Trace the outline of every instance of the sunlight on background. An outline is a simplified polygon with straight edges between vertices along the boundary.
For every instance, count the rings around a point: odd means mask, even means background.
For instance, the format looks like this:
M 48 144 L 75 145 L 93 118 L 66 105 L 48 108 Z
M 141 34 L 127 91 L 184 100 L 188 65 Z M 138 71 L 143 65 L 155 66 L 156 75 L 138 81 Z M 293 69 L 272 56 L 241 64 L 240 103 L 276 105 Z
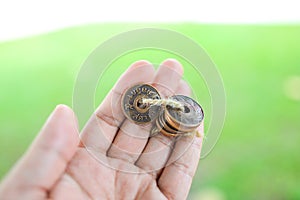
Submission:
M 287 97 L 291 99 L 291 100 L 300 101 L 300 76 L 291 76 L 286 79 L 284 83 L 284 91 Z
M 248 0 L 244 1 L 234 0 L 225 1 L 219 0 L 200 1 L 196 0 L 175 1 L 171 0 L 154 0 L 150 1 L 130 0 L 126 1 L 114 0 L 100 1 L 96 0 L 76 1 L 72 1 L 68 0 L 64 1 L 56 0 L 51 1 L 29 0 L 25 1 L 12 0 L 0 2 L 0 41 L 41 33 L 61 28 L 84 24 L 103 22 L 183 22 L 214 23 L 291 23 L 300 22 L 299 2 L 295 0 L 280 0 L 276 1 L 270 0 Z

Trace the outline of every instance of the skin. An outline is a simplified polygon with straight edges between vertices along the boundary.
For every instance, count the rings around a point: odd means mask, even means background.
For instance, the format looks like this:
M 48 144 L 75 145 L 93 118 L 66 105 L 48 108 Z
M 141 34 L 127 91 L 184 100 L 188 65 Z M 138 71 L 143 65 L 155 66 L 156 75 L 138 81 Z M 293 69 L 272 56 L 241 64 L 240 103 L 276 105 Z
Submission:
M 202 137 L 184 137 L 177 139 L 158 134 L 148 139 L 151 126 L 139 126 L 126 119 L 122 112 L 120 98 L 126 89 L 135 84 L 143 82 L 151 82 L 158 90 L 163 98 L 175 94 L 190 95 L 190 90 L 187 84 L 182 80 L 183 68 L 179 62 L 170 58 L 164 61 L 156 72 L 152 65 L 146 61 L 140 61 L 133 63 L 121 77 L 102 103 L 91 117 L 82 131 L 79 138 L 76 116 L 70 108 L 64 105 L 58 105 L 48 119 L 40 132 L 28 150 L 2 182 L 0 186 L 0 199 L 129 199 L 186 199 L 199 161 L 202 142 Z M 203 126 L 199 126 L 199 132 L 203 133 Z

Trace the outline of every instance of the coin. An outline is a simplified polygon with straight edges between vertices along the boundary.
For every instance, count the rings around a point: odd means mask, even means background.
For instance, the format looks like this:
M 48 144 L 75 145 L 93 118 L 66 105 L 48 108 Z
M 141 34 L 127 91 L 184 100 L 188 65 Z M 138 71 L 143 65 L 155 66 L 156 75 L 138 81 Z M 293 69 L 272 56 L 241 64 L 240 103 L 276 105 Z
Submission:
M 148 84 L 138 84 L 126 90 L 122 97 L 122 109 L 125 116 L 132 121 L 139 124 L 147 123 L 152 121 L 156 119 L 161 109 L 161 107 L 160 106 L 150 105 L 144 104 L 142 103 L 143 99 L 160 99 L 160 96 L 157 90 L 152 86 Z
M 177 136 L 178 134 L 176 131 L 172 130 L 171 131 L 166 129 L 167 127 L 161 124 L 161 122 L 158 118 L 156 121 L 156 125 L 157 131 L 158 131 L 163 134 L 167 136 Z
M 181 134 L 185 133 L 178 130 L 173 127 L 171 127 L 168 123 L 163 117 L 165 115 L 161 114 L 156 121 L 156 125 L 159 130 L 161 130 L 162 133 L 166 132 L 170 135 L 175 136 Z
M 183 104 L 184 108 L 184 110 L 175 109 L 170 106 L 166 106 L 165 115 L 164 114 L 165 119 L 170 125 L 178 130 L 183 132 L 187 132 L 195 130 L 201 123 L 204 117 L 203 109 L 201 107 L 196 101 L 189 97 L 182 95 L 175 95 L 171 97 L 170 98 L 170 99 L 175 100 Z

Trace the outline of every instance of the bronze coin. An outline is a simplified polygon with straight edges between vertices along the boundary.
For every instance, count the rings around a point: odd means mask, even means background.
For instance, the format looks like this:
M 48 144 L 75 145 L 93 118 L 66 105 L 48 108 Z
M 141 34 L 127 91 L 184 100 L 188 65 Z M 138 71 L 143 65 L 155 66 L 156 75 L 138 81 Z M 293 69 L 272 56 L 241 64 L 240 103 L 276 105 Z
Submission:
M 162 129 L 170 134 L 174 135 L 183 134 L 183 132 L 179 131 L 176 129 L 172 127 L 165 121 L 163 117 L 164 116 L 163 114 L 159 116 L 156 122 L 157 127 L 160 129 Z
M 203 109 L 201 107 L 196 101 L 189 97 L 182 95 L 175 95 L 171 97 L 170 98 L 170 99 L 175 100 L 183 104 L 184 108 L 184 110 L 175 109 L 170 106 L 166 106 L 165 117 L 166 121 L 168 121 L 172 127 L 176 127 L 179 131 L 186 132 L 192 131 L 200 125 L 204 117 Z
M 161 107 L 159 106 L 154 106 L 143 104 L 142 101 L 144 99 L 160 99 L 160 96 L 158 92 L 153 86 L 146 84 L 139 84 L 130 88 L 123 94 L 122 99 L 122 109 L 125 116 L 132 121 L 139 124 L 146 123 L 150 122 L 157 118 L 157 117 L 160 112 Z
M 161 133 L 166 136 L 171 136 L 175 137 L 179 135 L 177 133 L 175 134 L 169 132 L 164 129 L 161 129 L 160 132 Z
M 159 132 L 167 136 L 174 136 L 174 137 L 178 135 L 178 133 L 176 132 L 171 131 L 173 132 L 171 132 L 165 129 L 165 128 L 160 122 L 158 118 L 156 121 L 156 127 Z
M 165 131 L 165 127 L 161 124 L 159 119 L 157 119 L 156 122 L 156 127 L 157 131 L 165 135 L 170 136 L 175 136 L 175 133 L 174 135 L 170 133 L 166 130 Z
M 173 119 L 167 118 L 169 119 L 165 118 L 165 115 L 161 116 L 160 115 L 161 122 L 162 120 L 163 125 L 167 127 L 167 130 L 172 129 L 170 130 L 178 131 L 176 132 L 181 131 L 177 128 L 179 128 L 176 124 L 171 121 Z
M 169 116 L 167 115 L 165 116 L 166 118 L 166 120 L 170 127 L 172 127 L 177 130 L 183 132 L 189 132 L 193 131 L 198 127 L 196 126 L 187 126 L 183 124 L 181 124 L 177 121 L 176 121 Z

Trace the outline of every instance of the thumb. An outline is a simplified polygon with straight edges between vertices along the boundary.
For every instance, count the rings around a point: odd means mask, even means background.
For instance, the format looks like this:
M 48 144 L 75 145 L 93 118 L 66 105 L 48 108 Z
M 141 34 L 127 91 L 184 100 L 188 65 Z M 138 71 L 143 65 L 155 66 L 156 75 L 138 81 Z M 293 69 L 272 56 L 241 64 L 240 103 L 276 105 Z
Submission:
M 8 175 L 0 187 L 0 199 L 2 195 L 8 196 L 12 195 L 16 197 L 22 194 L 22 198 L 26 194 L 30 197 L 42 198 L 46 196 L 47 192 L 55 183 L 59 179 L 76 150 L 79 142 L 79 138 L 76 118 L 72 110 L 68 107 L 63 105 L 58 105 L 48 119 L 42 130 L 26 153 L 16 165 L 12 171 Z

